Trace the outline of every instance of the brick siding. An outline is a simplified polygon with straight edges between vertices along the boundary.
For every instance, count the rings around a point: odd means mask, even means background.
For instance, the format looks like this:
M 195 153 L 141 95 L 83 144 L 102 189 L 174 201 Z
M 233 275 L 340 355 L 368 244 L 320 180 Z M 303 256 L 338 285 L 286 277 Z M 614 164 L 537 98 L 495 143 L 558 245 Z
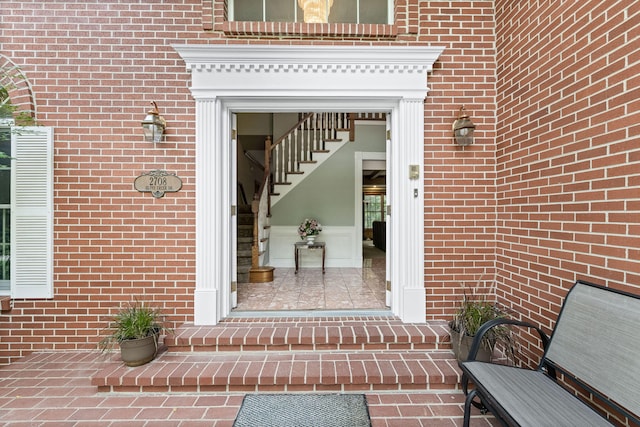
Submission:
M 447 47 L 428 78 L 429 94 L 425 102 L 425 282 L 428 320 L 450 317 L 465 286 L 497 286 L 500 301 L 550 328 L 567 287 L 577 278 L 592 277 L 596 281 L 618 287 L 640 286 L 640 198 L 638 124 L 638 6 L 622 1 L 545 2 L 396 0 L 394 25 L 354 25 L 345 30 L 335 25 L 250 25 L 226 22 L 224 0 L 70 1 L 11 0 L 3 2 L 1 52 L 22 67 L 36 91 L 39 123 L 55 127 L 55 298 L 50 301 L 15 301 L 12 312 L 0 315 L 0 363 L 39 349 L 93 349 L 112 309 L 137 294 L 167 308 L 175 324 L 193 320 L 193 293 L 195 286 L 195 104 L 189 92 L 190 76 L 171 44 L 202 43 L 439 45 Z M 134 177 L 159 167 L 180 175 L 184 188 L 159 200 L 133 190 Z M 153 99 L 169 123 L 166 141 L 155 145 L 142 140 L 140 122 Z M 454 146 L 450 128 L 463 104 L 477 127 L 475 144 L 465 148 Z
M 518 2 L 499 0 L 496 5 L 498 124 L 496 135 L 497 181 L 497 238 L 496 267 L 501 297 L 525 317 L 551 329 L 566 291 L 579 278 L 637 293 L 640 289 L 640 127 L 640 44 L 640 8 L 635 2 L 621 1 L 558 2 L 554 1 Z

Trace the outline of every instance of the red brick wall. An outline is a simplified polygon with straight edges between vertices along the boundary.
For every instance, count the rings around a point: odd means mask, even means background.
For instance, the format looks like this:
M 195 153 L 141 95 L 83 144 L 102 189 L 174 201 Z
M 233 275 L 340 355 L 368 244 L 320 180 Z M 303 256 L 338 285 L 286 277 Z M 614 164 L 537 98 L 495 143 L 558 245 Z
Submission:
M 167 308 L 176 324 L 191 320 L 194 284 L 194 103 L 188 90 L 191 78 L 170 44 L 203 42 L 240 43 L 405 44 L 438 45 L 447 47 L 430 78 L 431 92 L 426 102 L 425 155 L 425 275 L 429 318 L 439 318 L 452 311 L 462 281 L 492 280 L 495 273 L 495 68 L 493 1 L 453 2 L 396 1 L 396 25 L 364 25 L 345 28 L 335 25 L 289 25 L 279 29 L 266 24 L 250 25 L 225 23 L 226 6 L 223 0 L 61 1 L 16 0 L 3 2 L 3 52 L 21 66 L 32 82 L 38 101 L 38 118 L 43 125 L 55 126 L 55 298 L 51 301 L 14 301 L 14 311 L 0 316 L 0 362 L 39 349 L 93 349 L 111 309 L 137 295 Z M 134 177 L 158 167 L 176 173 L 185 181 L 182 191 L 157 199 L 133 190 Z M 139 122 L 154 99 L 168 122 L 167 141 L 157 145 L 143 141 Z M 465 105 L 478 127 L 476 144 L 464 150 L 453 145 L 450 128 L 460 106 Z
M 14 310 L 0 315 L 0 364 L 18 355 L 43 349 L 94 349 L 101 329 L 106 326 L 109 312 L 121 302 L 137 297 L 167 308 L 173 319 L 181 323 L 192 316 L 195 256 L 195 220 L 194 143 L 195 109 L 188 88 L 190 76 L 170 44 L 184 37 L 195 39 L 202 34 L 200 2 L 124 1 L 9 1 L 2 4 L 2 53 L 19 64 L 33 85 L 37 101 L 39 123 L 55 127 L 54 176 L 54 299 L 49 301 L 14 301 Z M 133 190 L 134 177 L 154 169 L 165 169 L 183 178 L 183 189 L 159 199 Z M 169 123 L 166 141 L 156 145 L 143 141 L 140 123 L 154 99 Z
M 520 2 L 496 0 L 498 125 L 496 134 L 497 152 L 497 273 L 501 297 L 526 317 L 551 330 L 564 296 L 576 279 L 586 279 L 596 283 L 640 293 L 640 130 L 640 7 L 637 1 L 549 1 Z
M 176 324 L 191 320 L 194 283 L 194 104 L 189 92 L 190 77 L 171 43 L 421 44 L 447 47 L 429 78 L 430 93 L 425 103 L 425 281 L 428 319 L 451 315 L 464 286 L 491 285 L 498 276 L 503 302 L 509 298 L 526 316 L 550 324 L 562 293 L 578 272 L 612 284 L 638 283 L 637 253 L 638 217 L 624 214 L 640 209 L 628 194 L 640 185 L 632 170 L 607 165 L 637 164 L 639 155 L 630 140 L 635 129 L 629 111 L 617 111 L 623 103 L 631 110 L 637 80 L 628 71 L 632 58 L 623 67 L 614 60 L 629 51 L 589 50 L 590 61 L 569 55 L 587 47 L 585 39 L 574 34 L 589 30 L 604 47 L 604 36 L 616 41 L 624 24 L 613 6 L 566 8 L 576 14 L 560 20 L 549 18 L 552 5 L 519 11 L 527 2 L 497 1 L 497 34 L 493 1 L 395 1 L 396 26 L 290 26 L 225 24 L 223 0 L 69 1 L 16 0 L 3 2 L 2 52 L 21 66 L 36 90 L 39 122 L 55 127 L 55 298 L 50 301 L 15 301 L 12 312 L 0 315 L 0 362 L 37 349 L 92 349 L 111 309 L 137 295 L 167 308 Z M 133 190 L 133 178 L 158 167 L 176 173 L 184 180 L 183 190 L 159 200 Z M 157 145 L 143 141 L 139 122 L 154 99 L 169 123 L 167 141 Z M 477 126 L 475 145 L 463 149 L 452 144 L 451 126 L 463 104 Z M 567 25 L 566 21 L 589 13 L 600 22 L 606 17 L 612 26 Z M 541 219 L 532 209 L 539 204 L 537 197 L 549 198 L 543 205 L 556 208 Z M 561 132 L 574 121 L 582 123 L 580 131 Z M 496 67 L 496 33 L 498 38 L 500 68 Z M 537 16 L 546 27 L 537 31 Z M 550 77 L 567 72 L 565 80 Z M 558 30 L 567 32 L 559 44 Z M 638 27 L 626 20 L 629 31 Z
M 495 275 L 495 205 L 495 74 L 495 27 L 492 1 L 452 2 L 419 2 L 420 42 L 433 45 L 447 46 L 428 81 L 430 91 L 425 103 L 425 157 L 424 161 L 425 225 L 425 284 L 427 296 L 427 319 L 441 319 L 451 315 L 460 301 L 465 288 L 486 292 L 493 287 Z M 463 148 L 454 144 L 452 136 L 452 124 L 457 119 L 460 106 L 465 107 L 476 127 L 474 144 Z

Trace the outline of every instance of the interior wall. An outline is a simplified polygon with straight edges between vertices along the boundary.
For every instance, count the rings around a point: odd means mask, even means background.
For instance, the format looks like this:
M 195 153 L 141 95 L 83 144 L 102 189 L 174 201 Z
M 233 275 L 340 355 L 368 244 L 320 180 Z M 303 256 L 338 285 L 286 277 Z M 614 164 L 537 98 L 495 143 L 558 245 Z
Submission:
M 253 199 L 256 182 L 260 182 L 264 171 L 250 162 L 244 154 L 244 148 L 240 139 L 237 142 L 237 180 L 244 190 L 247 204 L 251 204 Z M 240 189 L 238 187 L 237 200 L 237 204 L 244 204 L 240 193 Z
M 271 225 L 280 226 L 292 226 L 295 230 L 304 218 L 316 218 L 324 225 L 335 226 L 354 226 L 354 199 L 361 196 L 355 194 L 354 179 L 354 160 L 356 151 L 373 152 L 385 152 L 385 127 L 383 121 L 381 125 L 356 125 L 355 140 L 346 144 L 301 182 L 298 186 L 283 197 L 272 209 Z
M 272 207 L 272 211 L 269 245 L 269 264 L 275 267 L 288 268 L 294 267 L 292 247 L 293 243 L 300 240 L 297 231 L 299 224 L 306 218 L 315 218 L 324 226 L 319 239 L 327 243 L 326 267 L 356 267 L 361 263 L 358 259 L 356 245 L 362 244 L 356 240 L 358 235 L 354 221 L 355 213 L 354 200 L 362 195 L 355 195 L 355 176 L 354 165 L 356 152 L 385 152 L 385 127 L 383 122 L 379 124 L 356 124 L 355 141 L 348 142 Z M 320 266 L 320 259 L 304 252 L 302 261 L 305 266 Z

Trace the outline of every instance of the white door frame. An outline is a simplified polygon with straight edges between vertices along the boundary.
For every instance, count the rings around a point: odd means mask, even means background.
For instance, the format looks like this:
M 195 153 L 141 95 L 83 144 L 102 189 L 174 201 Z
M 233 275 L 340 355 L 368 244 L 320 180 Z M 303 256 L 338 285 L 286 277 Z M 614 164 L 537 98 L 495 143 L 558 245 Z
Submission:
M 362 250 L 363 232 L 363 168 L 363 162 L 367 160 L 385 160 L 385 169 L 389 172 L 386 162 L 387 158 L 387 153 L 371 152 L 355 152 L 355 211 L 354 222 L 356 229 L 356 254 L 358 263 L 356 267 L 362 268 L 363 254 Z M 393 274 L 393 264 L 389 262 L 389 257 L 385 255 L 385 305 L 390 307 L 392 304 L 392 290 L 388 288 L 387 283 L 390 283 L 390 278 Z M 388 235 L 388 231 L 392 229 L 392 225 L 389 217 L 385 217 L 386 225 L 385 231 L 387 234 L 385 250 L 385 254 L 390 252 L 389 243 L 391 240 Z M 385 202 L 390 199 L 388 189 L 393 188 L 390 185 L 385 192 Z M 386 144 L 388 151 L 390 142 L 387 138 Z M 388 118 L 386 122 L 390 123 Z
M 379 46 L 290 46 L 262 45 L 175 45 L 176 49 L 192 73 L 192 94 L 196 101 L 196 285 L 194 296 L 194 324 L 199 325 L 213 325 L 230 313 L 235 251 L 233 247 L 231 210 L 235 177 L 232 173 L 231 117 L 234 112 L 289 112 L 310 111 L 363 112 L 390 112 L 392 141 L 388 163 L 391 187 L 391 216 L 399 219 L 391 221 L 389 262 L 394 266 L 390 278 L 392 299 L 390 311 L 406 322 L 424 322 L 426 318 L 426 301 L 424 279 L 424 210 L 423 184 L 424 132 L 424 99 L 428 91 L 426 84 L 427 75 L 444 47 Z M 420 180 L 410 180 L 408 174 L 410 164 L 418 164 Z
M 354 266 L 362 269 L 362 260 L 363 256 L 362 249 L 363 234 L 362 230 L 363 226 L 363 202 L 362 198 L 363 192 L 363 162 L 369 160 L 373 160 L 386 161 L 386 153 L 376 152 L 355 152 L 355 164 L 354 168 L 355 180 L 355 209 L 354 222 L 356 229 L 356 259 L 358 263 Z

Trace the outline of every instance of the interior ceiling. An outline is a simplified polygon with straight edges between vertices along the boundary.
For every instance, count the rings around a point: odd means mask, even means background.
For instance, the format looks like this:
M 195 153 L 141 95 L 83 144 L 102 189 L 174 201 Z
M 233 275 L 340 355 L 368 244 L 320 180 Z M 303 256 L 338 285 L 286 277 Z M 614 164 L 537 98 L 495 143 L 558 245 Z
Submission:
M 363 169 L 363 186 L 386 186 L 386 169 Z
M 362 182 L 364 187 L 373 186 L 381 187 L 386 185 L 386 160 L 363 160 L 362 166 L 363 172 L 363 180 Z

